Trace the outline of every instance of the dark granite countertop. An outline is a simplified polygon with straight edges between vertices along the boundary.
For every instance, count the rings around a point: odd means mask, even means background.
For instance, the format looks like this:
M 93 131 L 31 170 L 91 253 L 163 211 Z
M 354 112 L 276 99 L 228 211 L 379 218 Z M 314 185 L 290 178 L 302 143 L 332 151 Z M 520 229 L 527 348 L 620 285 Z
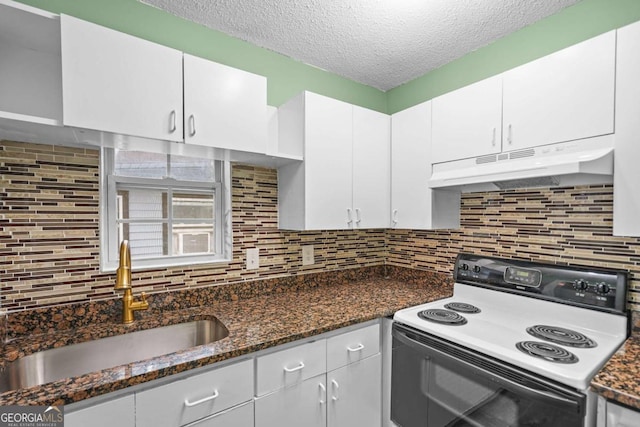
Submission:
M 612 401 L 620 403 L 636 409 L 640 410 L 640 335 L 636 334 L 627 340 L 623 345 L 593 379 L 591 383 L 591 388 L 601 395 Z
M 59 331 L 49 329 L 46 333 L 15 338 L 4 346 L 3 360 L 9 361 L 41 349 L 143 329 L 214 316 L 223 322 L 229 330 L 229 336 L 219 341 L 172 354 L 29 388 L 0 393 L 0 405 L 57 405 L 71 403 L 170 375 L 347 326 L 390 315 L 403 308 L 450 296 L 452 292 L 450 280 L 435 273 L 419 280 L 405 280 L 402 274 L 385 277 L 369 277 L 359 280 L 322 285 L 306 288 L 298 286 L 287 290 L 245 298 L 234 298 L 218 301 L 205 301 L 196 307 L 167 310 L 165 304 L 161 310 L 150 310 L 143 315 L 133 326 L 125 326 L 113 321 L 100 322 Z

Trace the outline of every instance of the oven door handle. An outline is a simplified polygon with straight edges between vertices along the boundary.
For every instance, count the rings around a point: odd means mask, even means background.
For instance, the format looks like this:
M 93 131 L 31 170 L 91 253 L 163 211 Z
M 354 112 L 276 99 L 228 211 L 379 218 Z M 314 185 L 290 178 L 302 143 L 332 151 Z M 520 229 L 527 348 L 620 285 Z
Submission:
M 393 336 L 403 343 L 423 353 L 432 354 L 466 366 L 480 372 L 491 381 L 503 386 L 507 385 L 517 390 L 530 397 L 541 399 L 548 402 L 552 402 L 562 406 L 574 408 L 579 413 L 583 413 L 584 407 L 582 403 L 584 396 L 580 393 L 569 390 L 564 390 L 553 393 L 531 387 L 526 384 L 501 376 L 492 372 L 477 364 L 461 358 L 453 356 L 447 353 L 415 340 L 410 337 L 404 332 L 400 330 L 393 330 Z M 470 351 L 462 347 L 456 346 L 455 351 L 479 361 L 487 361 L 491 364 L 517 373 L 517 370 L 505 364 L 482 355 Z M 442 341 L 429 335 L 429 339 L 439 342 Z M 541 379 L 535 381 L 544 385 L 545 381 Z M 561 396 L 560 393 L 571 396 L 568 398 Z M 452 344 L 443 343 L 448 346 Z M 526 381 L 532 384 L 533 381 Z

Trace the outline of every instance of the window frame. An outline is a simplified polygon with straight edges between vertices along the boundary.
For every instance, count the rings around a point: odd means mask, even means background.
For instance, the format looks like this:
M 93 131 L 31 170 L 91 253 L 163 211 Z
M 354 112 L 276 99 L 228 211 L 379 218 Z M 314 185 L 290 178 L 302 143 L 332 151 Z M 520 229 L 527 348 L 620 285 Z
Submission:
M 165 255 L 157 257 L 136 258 L 132 260 L 132 269 L 137 270 L 225 262 L 229 262 L 232 249 L 230 202 L 230 162 L 215 160 L 215 181 L 186 181 L 167 177 L 159 178 L 146 178 L 115 175 L 115 149 L 103 148 L 101 152 L 100 185 L 100 268 L 102 272 L 114 272 L 118 267 L 120 243 L 118 221 L 118 186 L 133 188 L 146 188 L 166 191 L 170 194 L 183 192 L 197 194 L 214 194 L 214 215 L 212 222 L 215 253 L 179 255 Z M 158 220 L 159 224 L 168 224 L 170 232 L 167 237 L 170 254 L 173 243 L 173 209 L 168 209 L 167 219 Z M 181 223 L 186 219 L 180 219 Z

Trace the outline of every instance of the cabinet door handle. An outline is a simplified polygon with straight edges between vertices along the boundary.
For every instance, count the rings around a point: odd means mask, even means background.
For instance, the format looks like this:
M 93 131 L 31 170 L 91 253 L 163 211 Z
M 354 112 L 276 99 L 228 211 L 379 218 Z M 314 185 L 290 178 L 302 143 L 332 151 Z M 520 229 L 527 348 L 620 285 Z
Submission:
M 334 392 L 332 398 L 333 401 L 335 401 L 339 400 L 338 392 L 339 388 L 339 386 L 338 382 L 334 379 L 333 378 L 331 382 L 333 387 Z
M 348 217 L 347 224 L 352 224 L 353 222 L 352 216 L 352 212 L 351 208 L 347 208 L 347 213 Z
M 358 208 L 355 209 L 356 215 L 356 221 L 355 221 L 358 225 L 361 221 L 361 218 L 360 209 Z
M 320 394 L 321 396 L 319 402 L 321 404 L 325 404 L 326 402 L 327 401 L 323 399 L 326 395 L 326 387 L 321 383 L 319 383 Z
M 494 126 L 493 131 L 492 142 L 492 146 L 496 147 L 496 129 Z
M 190 136 L 194 137 L 196 133 L 195 118 L 195 117 L 192 113 L 189 117 L 190 135 Z
M 175 132 L 177 128 L 176 117 L 176 110 L 172 110 L 170 114 L 170 133 L 171 133 Z
M 216 390 L 215 389 L 213 395 L 191 402 L 187 399 L 185 399 L 184 404 L 187 407 L 191 407 L 216 399 L 219 395 L 218 391 Z
M 508 126 L 508 135 L 507 140 L 509 145 L 511 145 L 513 141 L 512 132 L 512 126 L 510 123 Z
M 393 211 L 393 216 L 392 221 L 394 226 L 398 224 L 398 211 L 399 210 L 395 209 Z
M 361 343 L 354 347 L 347 347 L 347 351 L 352 352 L 357 352 L 363 349 L 364 349 L 364 345 Z
M 301 370 L 302 369 L 306 366 L 304 364 L 301 360 L 301 362 L 299 362 L 299 365 L 293 368 L 284 367 L 284 371 L 290 373 Z

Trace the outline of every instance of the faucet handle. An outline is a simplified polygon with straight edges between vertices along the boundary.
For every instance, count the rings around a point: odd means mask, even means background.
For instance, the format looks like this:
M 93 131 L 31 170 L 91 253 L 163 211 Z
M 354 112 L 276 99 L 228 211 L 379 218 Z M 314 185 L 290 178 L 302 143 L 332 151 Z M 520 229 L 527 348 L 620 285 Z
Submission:
M 145 302 L 146 302 L 146 300 L 147 294 L 145 292 L 141 292 L 140 296 L 142 301 Z

